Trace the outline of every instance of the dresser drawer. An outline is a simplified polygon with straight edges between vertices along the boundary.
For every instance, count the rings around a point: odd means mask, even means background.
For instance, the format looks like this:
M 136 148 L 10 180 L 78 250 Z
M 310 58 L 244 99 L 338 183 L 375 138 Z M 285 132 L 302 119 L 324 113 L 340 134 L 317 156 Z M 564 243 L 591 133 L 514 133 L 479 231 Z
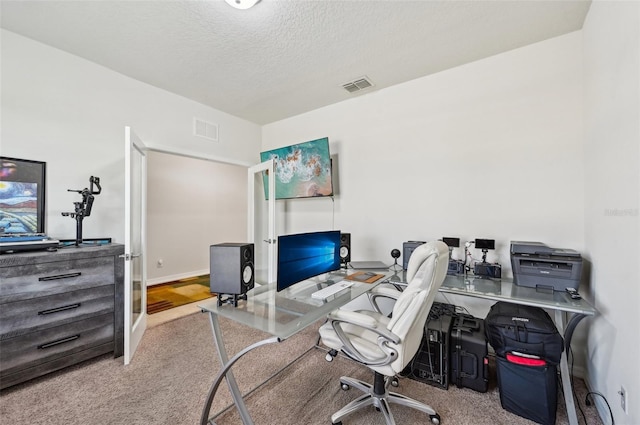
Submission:
M 114 283 L 114 257 L 81 258 L 63 262 L 58 261 L 41 263 L 36 265 L 5 267 L 0 268 L 0 304 L 38 297 L 53 295 L 75 290 L 105 285 Z
M 92 346 L 113 343 L 114 335 L 113 314 L 106 314 L 75 322 L 67 325 L 54 327 L 12 338 L 0 341 L 0 360 L 2 364 L 2 369 L 0 376 L 11 374 L 26 368 L 32 367 L 45 362 L 49 362 L 58 358 L 80 352 Z
M 61 248 L 55 252 L 31 251 L 0 255 L 0 390 L 107 353 L 113 353 L 116 357 L 122 355 L 124 350 L 124 315 L 123 310 L 125 265 L 122 256 L 125 248 L 117 243 L 100 246 L 88 246 Z
M 58 294 L 2 304 L 0 310 L 0 341 L 47 328 L 61 325 L 93 316 L 114 313 L 114 284 L 92 288 L 84 289 Z

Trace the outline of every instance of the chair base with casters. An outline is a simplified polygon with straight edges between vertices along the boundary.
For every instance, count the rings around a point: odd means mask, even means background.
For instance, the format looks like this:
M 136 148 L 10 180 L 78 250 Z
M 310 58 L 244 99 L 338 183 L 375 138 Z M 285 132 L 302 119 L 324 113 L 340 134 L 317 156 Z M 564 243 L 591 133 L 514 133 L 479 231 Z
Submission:
M 387 377 L 377 372 L 375 372 L 373 385 L 355 378 L 345 377 L 340 377 L 341 389 L 346 390 L 353 388 L 360 389 L 364 394 L 351 402 L 331 416 L 332 425 L 341 425 L 343 418 L 365 407 L 372 406 L 382 413 L 385 418 L 387 425 L 395 425 L 395 421 L 390 409 L 390 403 L 397 404 L 412 408 L 423 412 L 428 415 L 431 422 L 435 425 L 440 424 L 440 417 L 432 407 L 413 399 L 397 393 L 388 391 L 388 385 L 396 379 Z M 397 379 L 395 385 L 391 384 L 397 387 Z

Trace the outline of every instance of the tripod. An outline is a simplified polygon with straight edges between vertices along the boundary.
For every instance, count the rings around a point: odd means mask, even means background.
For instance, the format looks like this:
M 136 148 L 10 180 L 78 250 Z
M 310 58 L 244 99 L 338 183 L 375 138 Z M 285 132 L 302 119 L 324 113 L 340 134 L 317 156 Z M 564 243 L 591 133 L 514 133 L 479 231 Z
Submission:
M 77 190 L 67 189 L 71 192 L 76 192 L 82 195 L 82 201 L 78 202 L 74 202 L 75 210 L 74 212 L 61 212 L 62 216 L 69 216 L 76 219 L 76 235 L 75 246 L 79 246 L 82 242 L 83 239 L 82 234 L 82 223 L 84 218 L 90 216 L 93 202 L 94 200 L 94 195 L 97 195 L 101 193 L 100 179 L 98 177 L 90 176 L 90 189 L 85 188 L 81 190 Z M 94 183 L 97 187 L 97 191 L 94 190 Z

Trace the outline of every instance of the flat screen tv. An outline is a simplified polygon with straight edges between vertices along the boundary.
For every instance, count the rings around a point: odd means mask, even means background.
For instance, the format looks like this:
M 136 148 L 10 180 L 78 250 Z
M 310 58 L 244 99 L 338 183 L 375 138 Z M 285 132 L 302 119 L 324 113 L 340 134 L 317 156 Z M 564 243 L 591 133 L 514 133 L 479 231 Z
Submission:
M 276 188 L 275 199 L 285 199 L 332 196 L 333 192 L 330 155 L 328 138 L 323 138 L 285 147 L 262 152 L 260 156 L 262 162 L 275 158 L 275 172 Z M 263 178 L 266 198 L 269 198 L 268 177 L 265 172 Z
M 326 231 L 322 232 L 305 233 L 279 236 L 277 244 L 278 249 L 277 262 L 277 291 L 280 291 L 294 284 L 309 278 L 340 269 L 340 231 Z
M 5 157 L 0 157 L 0 234 L 31 233 L 45 233 L 45 191 L 46 163 L 37 161 Z

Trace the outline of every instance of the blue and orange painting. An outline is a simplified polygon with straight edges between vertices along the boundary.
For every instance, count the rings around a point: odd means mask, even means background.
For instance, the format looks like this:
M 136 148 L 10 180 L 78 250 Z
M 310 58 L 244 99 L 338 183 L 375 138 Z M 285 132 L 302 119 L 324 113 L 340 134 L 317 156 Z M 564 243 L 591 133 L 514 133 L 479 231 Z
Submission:
M 263 162 L 271 159 L 275 159 L 276 199 L 284 199 L 329 196 L 333 195 L 331 168 L 331 161 L 328 138 L 323 138 L 311 141 L 263 152 L 260 155 Z M 266 200 L 269 198 L 268 177 L 265 172 L 263 176 Z

